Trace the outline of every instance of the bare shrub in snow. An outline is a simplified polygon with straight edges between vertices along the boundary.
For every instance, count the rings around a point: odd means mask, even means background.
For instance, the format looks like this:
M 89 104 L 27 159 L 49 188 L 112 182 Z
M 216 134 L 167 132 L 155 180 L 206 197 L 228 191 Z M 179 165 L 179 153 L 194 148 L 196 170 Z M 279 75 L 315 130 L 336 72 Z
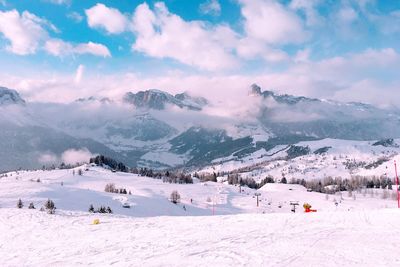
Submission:
M 115 193 L 114 192 L 116 191 L 115 184 L 113 183 L 109 183 L 107 184 L 106 184 L 105 188 L 105 192 Z
M 170 198 L 171 202 L 175 204 L 176 204 L 180 202 L 180 198 L 181 198 L 179 193 L 177 193 L 179 192 L 175 190 L 171 193 Z

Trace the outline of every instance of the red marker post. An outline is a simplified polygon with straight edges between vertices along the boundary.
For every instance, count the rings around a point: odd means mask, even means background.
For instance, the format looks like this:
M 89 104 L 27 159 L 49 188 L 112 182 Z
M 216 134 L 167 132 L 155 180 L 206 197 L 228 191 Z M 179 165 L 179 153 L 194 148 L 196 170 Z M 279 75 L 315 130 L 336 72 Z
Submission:
M 400 208 L 400 202 L 399 187 L 398 188 L 399 184 L 399 180 L 397 170 L 397 165 L 395 160 L 394 163 L 395 168 L 396 180 L 396 186 L 397 196 L 398 208 Z

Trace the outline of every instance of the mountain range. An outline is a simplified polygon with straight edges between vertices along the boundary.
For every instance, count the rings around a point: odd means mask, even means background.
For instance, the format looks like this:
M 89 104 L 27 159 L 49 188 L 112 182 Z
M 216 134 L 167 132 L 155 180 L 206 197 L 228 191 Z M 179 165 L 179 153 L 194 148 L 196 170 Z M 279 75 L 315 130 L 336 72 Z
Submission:
M 129 92 L 119 99 L 88 97 L 65 104 L 30 102 L 23 99 L 16 90 L 0 87 L 0 170 L 7 170 L 19 168 L 35 168 L 43 165 L 58 164 L 64 160 L 62 156 L 64 152 L 71 149 L 80 150 L 85 149 L 94 154 L 104 154 L 132 166 L 162 168 L 203 166 L 209 164 L 214 160 L 234 155 L 238 159 L 245 157 L 261 149 L 268 151 L 280 145 L 289 145 L 304 141 L 322 140 L 326 138 L 365 141 L 400 137 L 400 112 L 395 109 L 384 109 L 361 103 L 343 103 L 335 101 L 288 95 L 280 95 L 253 84 L 248 91 L 247 98 L 241 103 L 237 103 L 237 115 L 226 116 L 219 111 L 228 109 L 235 110 L 215 101 L 210 97 L 196 97 L 186 92 L 174 95 L 157 89 L 135 92 Z

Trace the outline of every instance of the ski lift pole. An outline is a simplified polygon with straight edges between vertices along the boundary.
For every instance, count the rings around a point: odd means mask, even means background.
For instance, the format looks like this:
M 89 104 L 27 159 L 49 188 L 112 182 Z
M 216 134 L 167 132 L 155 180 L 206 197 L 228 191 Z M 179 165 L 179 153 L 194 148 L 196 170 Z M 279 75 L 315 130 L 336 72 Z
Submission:
M 259 207 L 259 196 L 261 196 L 261 193 L 257 192 L 255 194 L 257 201 L 257 207 Z
M 399 192 L 400 194 L 399 189 L 399 180 L 397 170 L 397 165 L 395 160 L 394 163 L 395 168 L 396 180 L 396 186 L 397 196 L 398 208 L 400 208 L 400 197 Z

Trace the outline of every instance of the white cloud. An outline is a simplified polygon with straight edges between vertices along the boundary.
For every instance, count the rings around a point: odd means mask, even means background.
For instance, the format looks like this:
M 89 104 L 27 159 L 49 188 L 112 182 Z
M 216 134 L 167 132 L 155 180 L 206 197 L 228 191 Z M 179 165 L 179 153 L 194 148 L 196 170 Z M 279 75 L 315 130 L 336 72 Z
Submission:
M 84 72 L 84 65 L 80 64 L 77 69 L 76 71 L 75 78 L 74 80 L 75 84 L 80 84 L 82 80 Z
M 221 12 L 221 6 L 218 0 L 207 0 L 207 1 L 201 4 L 199 8 L 201 13 L 203 14 L 207 14 L 215 16 L 219 16 Z
M 31 54 L 35 53 L 38 48 L 43 40 L 47 37 L 47 32 L 43 29 L 44 20 L 41 19 L 32 14 L 25 10 L 21 15 L 17 10 L 12 10 L 10 11 L 0 11 L 0 31 L 3 35 L 10 43 L 6 48 L 11 52 L 20 55 L 24 55 Z
M 311 51 L 309 48 L 304 48 L 306 49 L 299 50 L 294 57 L 293 61 L 297 63 L 304 62 L 309 62 L 309 59 Z
M 73 11 L 66 14 L 68 15 L 65 16 L 68 16 L 66 17 L 72 20 L 77 23 L 81 22 L 83 20 L 83 16 L 77 12 Z
M 291 9 L 303 11 L 306 17 L 306 24 L 309 26 L 319 26 L 323 20 L 323 19 L 320 15 L 316 7 L 317 6 L 321 3 L 321 0 L 292 0 L 289 5 Z
M 62 153 L 61 158 L 62 162 L 63 162 L 66 164 L 71 164 L 71 165 L 79 163 L 88 163 L 91 157 L 92 158 L 94 155 L 87 149 L 85 148 L 77 150 L 78 149 L 71 149 L 66 151 Z
M 358 19 L 358 15 L 357 13 L 353 8 L 349 7 L 342 7 L 344 8 L 340 9 L 337 15 L 337 16 L 339 20 L 340 21 L 344 23 L 351 23 Z
M 241 6 L 241 12 L 244 19 L 244 25 L 247 36 L 272 44 L 302 43 L 306 40 L 307 34 L 304 29 L 302 20 L 295 13 L 278 2 L 273 0 L 240 0 Z
M 174 14 L 170 13 L 164 3 L 156 3 L 154 11 L 150 9 L 148 5 L 145 3 L 138 6 L 135 11 L 132 21 L 132 30 L 137 36 L 136 40 L 132 47 L 136 51 L 142 52 L 150 56 L 158 58 L 171 58 L 185 64 L 197 67 L 201 69 L 214 71 L 218 70 L 235 68 L 239 63 L 232 54 L 232 40 L 236 40 L 236 33 L 227 26 L 223 26 L 209 27 L 201 21 L 185 21 L 180 17 Z
M 90 54 L 98 56 L 107 57 L 111 57 L 111 54 L 107 47 L 101 44 L 93 43 L 94 42 L 90 42 L 86 43 L 79 44 L 74 48 L 74 52 L 78 54 Z
M 55 56 L 59 56 L 75 54 L 91 54 L 96 56 L 109 57 L 112 55 L 106 46 L 92 42 L 76 44 L 76 45 L 64 41 L 59 39 L 54 39 L 50 38 L 49 34 L 44 28 L 48 28 L 55 32 L 59 32 L 59 30 L 52 24 L 46 20 L 38 17 L 31 13 L 25 11 L 20 14 L 17 10 L 12 10 L 10 11 L 0 12 L 0 33 L 11 43 L 5 48 L 9 51 L 16 54 L 21 55 L 35 54 L 38 50 L 42 48 L 50 54 Z
M 155 88 L 168 91 L 173 94 L 179 93 L 184 89 L 194 94 L 208 98 L 217 107 L 209 111 L 210 114 L 231 114 L 231 110 L 239 109 L 248 92 L 250 84 L 257 83 L 265 90 L 273 90 L 277 92 L 343 101 L 364 101 L 379 105 L 400 105 L 400 99 L 392 96 L 396 94 L 400 86 L 400 78 L 397 73 L 400 68 L 400 54 L 393 49 L 389 48 L 380 50 L 367 50 L 361 53 L 353 54 L 316 61 L 306 60 L 306 55 L 301 56 L 304 60 L 293 61 L 291 67 L 285 70 L 255 75 L 190 75 L 186 73 L 172 72 L 146 77 L 133 73 L 124 73 L 111 75 L 86 73 L 80 84 L 74 84 L 75 75 L 62 76 L 40 71 L 39 75 L 19 76 L 10 76 L 0 73 L 0 79 L 5 87 L 18 89 L 27 101 L 48 101 L 69 102 L 81 97 L 97 96 L 118 99 L 128 91 Z M 308 54 L 306 50 L 298 53 Z M 387 82 L 382 81 L 383 74 Z
M 105 29 L 108 33 L 115 34 L 121 33 L 127 29 L 128 23 L 128 19 L 118 10 L 114 8 L 110 8 L 102 4 L 98 3 L 89 9 L 86 9 L 85 11 L 88 21 L 88 25 L 92 28 L 101 28 Z
M 52 153 L 44 153 L 40 155 L 39 154 L 38 162 L 42 164 L 53 164 L 58 162 L 58 159 L 56 155 Z
M 50 39 L 46 41 L 44 48 L 49 54 L 56 56 L 65 56 L 77 54 L 91 54 L 95 56 L 107 57 L 111 57 L 111 54 L 107 47 L 101 44 L 94 43 L 92 42 L 76 44 L 76 45 L 63 41 L 59 39 Z
M 241 57 L 245 59 L 252 59 L 261 58 L 269 62 L 280 62 L 289 60 L 289 55 L 283 51 L 278 49 L 272 48 L 263 42 L 259 40 L 252 38 L 247 37 L 240 39 L 236 48 L 237 54 Z

